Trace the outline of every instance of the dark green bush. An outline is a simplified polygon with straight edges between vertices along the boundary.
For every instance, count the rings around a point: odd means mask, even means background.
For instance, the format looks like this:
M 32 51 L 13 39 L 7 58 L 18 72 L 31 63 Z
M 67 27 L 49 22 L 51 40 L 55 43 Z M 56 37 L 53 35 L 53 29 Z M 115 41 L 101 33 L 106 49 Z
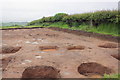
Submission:
M 120 21 L 119 22 L 120 16 L 120 14 L 117 13 L 120 13 L 116 10 L 102 10 L 104 11 L 99 11 L 86 13 L 80 14 L 69 15 L 65 13 L 59 13 L 54 16 L 48 17 L 44 17 L 41 19 L 33 21 L 27 24 L 30 25 L 36 25 L 46 22 L 52 23 L 57 22 L 62 22 L 67 23 L 70 27 L 74 26 L 78 26 L 84 23 L 90 25 L 95 26 L 99 26 L 100 24 L 107 23 L 113 23 L 118 24 Z
M 55 15 L 54 18 L 55 22 L 62 21 L 62 19 L 66 16 L 68 16 L 68 14 L 64 13 L 59 13 Z

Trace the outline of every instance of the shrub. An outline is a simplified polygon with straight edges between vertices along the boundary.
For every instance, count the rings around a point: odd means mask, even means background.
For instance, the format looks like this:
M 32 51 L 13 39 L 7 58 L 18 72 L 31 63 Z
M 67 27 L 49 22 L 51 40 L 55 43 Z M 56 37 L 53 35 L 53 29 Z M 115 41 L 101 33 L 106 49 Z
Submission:
M 61 21 L 66 23 L 71 27 L 73 26 L 71 25 L 75 25 L 72 23 L 76 23 L 80 25 L 81 24 L 85 23 L 90 25 L 92 23 L 93 26 L 97 26 L 103 23 L 115 23 L 115 24 L 119 23 L 120 15 L 120 14 L 117 13 L 120 13 L 116 10 L 111 10 L 113 11 L 109 10 L 102 10 L 104 11 L 99 11 L 86 13 L 80 14 L 69 15 L 65 13 L 59 13 L 54 16 L 48 17 L 44 17 L 41 19 L 33 21 L 27 24 L 29 25 L 33 25 L 40 24 L 46 22 L 52 22 L 50 23 L 59 22 L 60 21 L 61 23 Z
M 68 16 L 68 14 L 64 13 L 59 13 L 54 16 L 55 22 L 62 21 L 62 19 L 66 16 Z

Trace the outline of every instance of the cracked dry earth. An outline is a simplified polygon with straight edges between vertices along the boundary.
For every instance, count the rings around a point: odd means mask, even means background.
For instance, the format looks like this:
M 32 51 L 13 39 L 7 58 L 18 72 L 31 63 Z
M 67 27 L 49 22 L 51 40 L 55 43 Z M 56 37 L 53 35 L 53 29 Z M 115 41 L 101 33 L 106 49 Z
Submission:
M 80 35 L 80 36 L 68 33 L 57 31 L 52 30 L 45 28 L 40 28 L 36 29 L 26 29 L 6 30 L 2 30 L 2 43 L 0 53 L 1 56 L 2 54 L 1 62 L 2 60 L 2 64 L 0 67 L 2 67 L 2 77 L 5 78 L 102 78 L 104 74 L 111 74 L 118 73 L 118 65 L 120 58 L 117 54 L 118 54 L 118 47 L 117 43 L 98 39 L 91 37 L 87 37 Z

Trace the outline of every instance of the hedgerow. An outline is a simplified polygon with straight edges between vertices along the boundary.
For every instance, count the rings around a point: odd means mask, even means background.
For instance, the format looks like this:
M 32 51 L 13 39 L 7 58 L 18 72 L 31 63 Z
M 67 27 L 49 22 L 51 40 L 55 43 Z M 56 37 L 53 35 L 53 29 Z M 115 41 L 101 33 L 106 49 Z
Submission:
M 28 23 L 28 25 L 37 25 L 47 22 L 53 23 L 56 22 L 64 22 L 66 23 L 71 27 L 75 25 L 79 25 L 84 23 L 87 24 L 91 25 L 92 26 L 97 26 L 104 23 L 109 23 L 118 24 L 119 22 L 120 15 L 118 11 L 116 10 L 102 10 L 104 11 L 99 11 L 86 13 L 80 14 L 69 15 L 65 13 L 59 13 L 54 16 L 48 17 L 43 17 L 42 19 L 31 21 L 33 22 Z

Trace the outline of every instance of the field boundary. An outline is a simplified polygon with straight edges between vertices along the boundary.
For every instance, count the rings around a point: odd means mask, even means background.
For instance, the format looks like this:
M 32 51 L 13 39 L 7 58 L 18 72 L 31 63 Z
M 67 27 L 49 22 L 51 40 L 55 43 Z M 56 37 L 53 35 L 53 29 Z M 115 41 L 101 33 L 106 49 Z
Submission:
M 49 27 L 49 29 L 53 29 L 52 30 L 65 32 L 77 35 L 81 36 L 79 35 L 82 35 L 88 37 L 93 37 L 99 39 L 106 40 L 114 42 L 119 42 L 120 38 L 119 36 L 115 36 L 103 34 L 91 32 L 81 31 L 83 30 L 77 30 L 65 29 L 54 27 Z
M 120 38 L 119 36 L 115 36 L 103 34 L 91 32 L 88 32 L 80 30 L 76 30 L 66 29 L 55 27 L 48 27 L 48 29 L 55 30 L 56 31 L 60 31 L 72 34 L 79 35 L 79 36 L 82 35 L 88 37 L 93 37 L 99 39 L 110 41 L 115 42 L 119 42 Z M 11 30 L 24 29 L 33 29 L 42 28 L 46 28 L 44 27 L 33 27 L 29 28 L 14 28 L 0 29 L 1 30 Z
M 1 30 L 12 30 L 23 29 L 30 29 L 41 28 L 45 28 L 43 27 L 33 27 L 27 28 L 28 27 L 24 28 L 12 28 L 0 29 Z

